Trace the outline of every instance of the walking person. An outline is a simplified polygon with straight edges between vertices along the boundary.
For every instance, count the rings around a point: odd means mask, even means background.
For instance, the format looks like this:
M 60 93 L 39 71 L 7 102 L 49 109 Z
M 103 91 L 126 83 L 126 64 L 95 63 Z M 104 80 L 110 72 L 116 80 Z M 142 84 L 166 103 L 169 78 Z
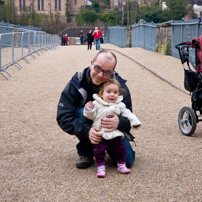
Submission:
M 101 32 L 98 28 L 99 27 L 95 27 L 95 29 L 92 35 L 94 36 L 94 39 L 96 50 L 100 50 L 100 38 L 102 37 L 102 33 Z
M 92 46 L 92 43 L 94 39 L 94 36 L 92 35 L 92 31 L 91 28 L 87 34 L 87 39 L 88 47 L 87 45 L 88 49 L 86 50 L 90 50 L 89 49 L 91 50 Z
M 65 45 L 65 35 L 62 35 L 61 40 L 61 45 Z
M 83 30 L 80 30 L 79 35 L 80 39 L 80 43 L 82 46 L 84 37 L 85 36 Z
M 66 34 L 65 37 L 65 45 L 68 45 L 68 40 L 69 42 L 68 35 L 69 34 Z

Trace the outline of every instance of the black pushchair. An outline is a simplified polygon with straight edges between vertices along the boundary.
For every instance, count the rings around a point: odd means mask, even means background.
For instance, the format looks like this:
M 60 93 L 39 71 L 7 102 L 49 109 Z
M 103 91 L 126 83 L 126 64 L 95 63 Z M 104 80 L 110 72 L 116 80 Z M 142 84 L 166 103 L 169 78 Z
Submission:
M 190 92 L 191 96 L 191 107 L 187 106 L 183 107 L 180 111 L 178 117 L 178 123 L 180 130 L 181 131 L 183 135 L 190 136 L 195 132 L 198 121 L 202 121 L 200 118 L 202 115 L 202 36 L 198 37 L 200 38 L 194 39 L 193 38 L 192 42 L 184 42 L 174 46 L 178 49 L 182 65 L 183 65 L 184 69 L 184 86 L 186 90 Z M 190 58 L 190 48 L 195 48 L 195 64 Z

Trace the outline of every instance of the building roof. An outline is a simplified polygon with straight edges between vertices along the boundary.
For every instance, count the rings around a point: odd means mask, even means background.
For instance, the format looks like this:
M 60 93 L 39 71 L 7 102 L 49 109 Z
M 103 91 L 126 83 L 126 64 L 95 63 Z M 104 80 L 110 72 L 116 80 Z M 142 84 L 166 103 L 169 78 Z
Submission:
M 194 5 L 192 4 L 201 5 L 202 5 L 202 0 L 190 0 L 190 4 Z

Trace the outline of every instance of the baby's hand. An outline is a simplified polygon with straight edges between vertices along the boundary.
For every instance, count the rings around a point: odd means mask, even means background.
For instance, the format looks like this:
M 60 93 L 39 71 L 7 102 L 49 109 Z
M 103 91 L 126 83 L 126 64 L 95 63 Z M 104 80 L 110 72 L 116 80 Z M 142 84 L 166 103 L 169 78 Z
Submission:
M 93 104 L 92 101 L 90 101 L 85 105 L 89 108 L 93 108 Z

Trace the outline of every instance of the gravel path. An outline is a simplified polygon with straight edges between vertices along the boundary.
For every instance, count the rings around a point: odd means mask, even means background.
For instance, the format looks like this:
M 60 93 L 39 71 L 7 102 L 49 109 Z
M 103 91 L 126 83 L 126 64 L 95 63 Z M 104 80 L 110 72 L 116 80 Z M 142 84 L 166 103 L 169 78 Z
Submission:
M 1 98 L 0 112 L 1 116 L 0 127 L 0 201 L 73 201 L 77 202 L 118 201 L 189 201 L 198 202 L 202 200 L 202 157 L 201 153 L 202 143 L 202 125 L 198 124 L 195 134 L 191 137 L 184 137 L 178 129 L 177 119 L 179 111 L 182 107 L 191 105 L 190 96 L 178 90 L 160 79 L 132 60 L 136 60 L 183 90 L 183 70 L 179 59 L 162 55 L 139 48 L 126 48 L 122 49 L 109 44 L 102 44 L 103 48 L 113 49 L 118 59 L 116 71 L 126 80 L 131 92 L 134 112 L 144 125 L 137 130 L 131 130 L 136 138 L 136 146 L 132 143 L 133 148 L 136 152 L 136 161 L 129 175 L 122 175 L 117 172 L 115 167 L 107 156 L 106 162 L 107 176 L 103 179 L 96 178 L 96 166 L 94 165 L 88 169 L 82 170 L 75 168 L 75 162 L 77 155 L 75 147 L 78 138 L 64 133 L 58 126 L 56 122 L 56 113 L 58 101 L 61 93 L 66 84 L 76 71 L 88 66 L 97 52 L 94 49 L 88 52 L 86 46 L 62 46 L 54 50 L 49 50 L 40 56 L 36 55 L 36 59 L 28 57 L 31 63 L 27 65 L 26 61 L 18 61 L 24 68 L 20 70 L 11 65 L 7 70 L 14 76 L 9 81 L 0 75 L 0 83 Z M 118 52 L 123 53 L 132 59 L 126 57 Z

